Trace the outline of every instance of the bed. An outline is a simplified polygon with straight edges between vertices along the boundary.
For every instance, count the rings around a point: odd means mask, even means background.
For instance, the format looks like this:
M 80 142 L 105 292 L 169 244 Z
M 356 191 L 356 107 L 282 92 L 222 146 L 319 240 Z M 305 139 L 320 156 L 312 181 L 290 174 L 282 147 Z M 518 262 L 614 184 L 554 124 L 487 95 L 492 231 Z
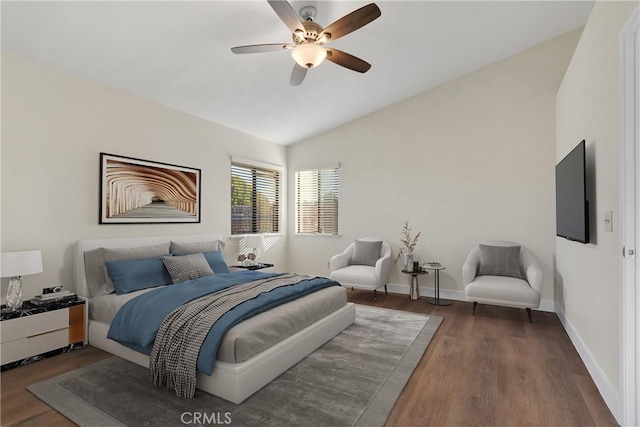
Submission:
M 345 291 L 340 287 L 325 289 L 266 311 L 231 328 L 224 336 L 211 375 L 197 372 L 197 388 L 235 403 L 241 402 L 353 323 L 355 319 L 355 306 L 347 302 L 340 293 Z M 108 295 L 91 298 L 85 268 L 84 253 L 99 248 L 131 248 L 153 245 L 171 241 L 185 242 L 222 241 L 221 234 L 200 234 L 192 235 L 84 240 L 76 242 L 74 254 L 76 293 L 88 299 L 90 315 L 87 340 L 91 345 L 143 366 L 149 367 L 149 356 L 133 350 L 107 338 L 110 322 L 123 304 L 138 294 Z M 303 321 L 296 317 L 303 307 L 313 308 L 313 317 L 305 316 L 308 325 L 283 339 L 279 338 L 275 344 L 269 344 L 271 332 L 276 326 L 285 331 L 292 325 Z M 249 331 L 260 334 L 257 346 L 255 337 L 248 337 Z

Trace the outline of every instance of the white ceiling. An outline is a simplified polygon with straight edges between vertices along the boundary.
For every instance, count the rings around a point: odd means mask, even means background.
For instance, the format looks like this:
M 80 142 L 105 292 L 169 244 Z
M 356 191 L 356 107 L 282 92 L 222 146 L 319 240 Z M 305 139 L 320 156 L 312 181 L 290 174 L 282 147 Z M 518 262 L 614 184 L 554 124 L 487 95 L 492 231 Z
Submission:
M 1 2 L 2 47 L 23 55 L 181 111 L 281 144 L 292 144 L 314 136 L 583 25 L 588 17 L 594 2 L 568 1 L 455 2 L 399 1 L 376 1 L 383 14 L 378 20 L 329 45 L 371 62 L 373 68 L 366 74 L 356 73 L 327 61 L 309 72 L 303 84 L 297 87 L 289 86 L 289 79 L 294 63 L 288 51 L 243 55 L 232 55 L 230 47 L 249 44 L 291 42 L 291 34 L 266 1 L 152 2 Z M 316 4 L 318 12 L 316 22 L 323 26 L 368 3 L 347 1 L 291 1 L 295 11 L 308 4 Z

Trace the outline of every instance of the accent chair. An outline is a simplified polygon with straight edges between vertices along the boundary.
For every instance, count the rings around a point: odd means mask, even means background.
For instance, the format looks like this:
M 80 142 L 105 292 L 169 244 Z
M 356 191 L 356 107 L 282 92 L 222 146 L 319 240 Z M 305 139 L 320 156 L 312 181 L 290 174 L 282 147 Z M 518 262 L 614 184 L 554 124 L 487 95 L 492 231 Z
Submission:
M 333 256 L 330 261 L 330 278 L 338 282 L 345 287 L 373 290 L 374 294 L 374 300 L 377 300 L 377 289 L 384 287 L 386 295 L 391 267 L 391 248 L 388 242 L 376 237 L 363 237 L 353 242 L 340 254 Z
M 530 309 L 539 307 L 543 282 L 542 271 L 532 253 L 527 249 L 517 243 L 505 241 L 493 241 L 475 246 L 469 254 L 462 270 L 463 282 L 467 299 L 473 303 L 473 315 L 475 315 L 478 303 L 522 308 L 526 308 L 530 324 L 532 322 L 532 313 Z

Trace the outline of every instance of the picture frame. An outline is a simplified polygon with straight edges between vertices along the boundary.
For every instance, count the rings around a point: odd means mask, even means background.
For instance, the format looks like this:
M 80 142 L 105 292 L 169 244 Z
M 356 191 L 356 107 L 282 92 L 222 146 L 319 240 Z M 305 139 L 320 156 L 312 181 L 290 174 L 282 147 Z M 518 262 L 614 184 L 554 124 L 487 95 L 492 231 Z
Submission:
M 178 223 L 201 223 L 201 173 L 200 169 L 104 153 L 100 153 L 100 191 L 99 224 L 155 224 Z

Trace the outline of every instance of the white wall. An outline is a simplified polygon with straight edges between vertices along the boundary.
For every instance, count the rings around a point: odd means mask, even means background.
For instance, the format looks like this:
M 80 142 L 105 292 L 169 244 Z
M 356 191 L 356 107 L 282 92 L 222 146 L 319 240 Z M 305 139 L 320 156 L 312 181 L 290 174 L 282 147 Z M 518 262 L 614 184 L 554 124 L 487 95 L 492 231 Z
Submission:
M 620 263 L 621 251 L 619 229 L 619 176 L 620 114 L 619 83 L 618 33 L 638 2 L 597 2 L 588 21 L 557 95 L 557 132 L 556 161 L 560 160 L 583 139 L 587 141 L 587 179 L 590 202 L 590 231 L 592 243 L 585 245 L 557 238 L 556 298 L 560 314 L 576 345 L 586 362 L 599 388 L 613 412 L 617 415 L 615 400 L 620 387 L 619 376 L 620 336 Z M 604 232 L 603 214 L 609 210 L 614 212 L 613 233 Z
M 286 164 L 286 148 L 228 128 L 167 108 L 35 62 L 7 51 L 2 51 L 2 91 L 1 204 L 2 250 L 37 248 L 42 249 L 44 273 L 23 277 L 25 299 L 41 292 L 42 285 L 62 285 L 71 288 L 73 267 L 72 246 L 75 240 L 112 237 L 188 234 L 219 232 L 226 236 L 230 234 L 230 157 L 234 156 L 282 165 Z M 137 225 L 98 225 L 99 183 L 99 152 L 115 154 L 198 168 L 202 169 L 202 207 L 200 224 Z M 281 239 L 262 257 L 286 270 L 286 239 Z M 237 241 L 227 241 L 226 259 L 231 263 L 237 257 Z M 6 283 L 1 293 L 5 297 Z
M 441 288 L 463 292 L 461 267 L 472 247 L 483 240 L 512 240 L 525 245 L 537 256 L 544 273 L 543 300 L 553 300 L 552 264 L 555 244 L 555 200 L 554 196 L 555 136 L 555 95 L 580 35 L 580 30 L 576 30 L 379 111 L 290 148 L 288 153 L 290 210 L 289 247 L 289 266 L 306 273 L 328 274 L 327 262 L 333 254 L 339 253 L 354 239 L 361 236 L 377 236 L 388 240 L 396 252 L 400 248 L 399 237 L 404 220 L 409 219 L 414 231 L 423 231 L 415 253 L 420 261 L 441 261 L 447 268 L 441 275 Z M 340 237 L 294 236 L 294 172 L 306 166 L 340 161 Z M 408 283 L 408 277 L 400 273 L 401 262 L 392 269 L 391 283 Z M 421 284 L 432 286 L 433 277 L 422 279 Z

